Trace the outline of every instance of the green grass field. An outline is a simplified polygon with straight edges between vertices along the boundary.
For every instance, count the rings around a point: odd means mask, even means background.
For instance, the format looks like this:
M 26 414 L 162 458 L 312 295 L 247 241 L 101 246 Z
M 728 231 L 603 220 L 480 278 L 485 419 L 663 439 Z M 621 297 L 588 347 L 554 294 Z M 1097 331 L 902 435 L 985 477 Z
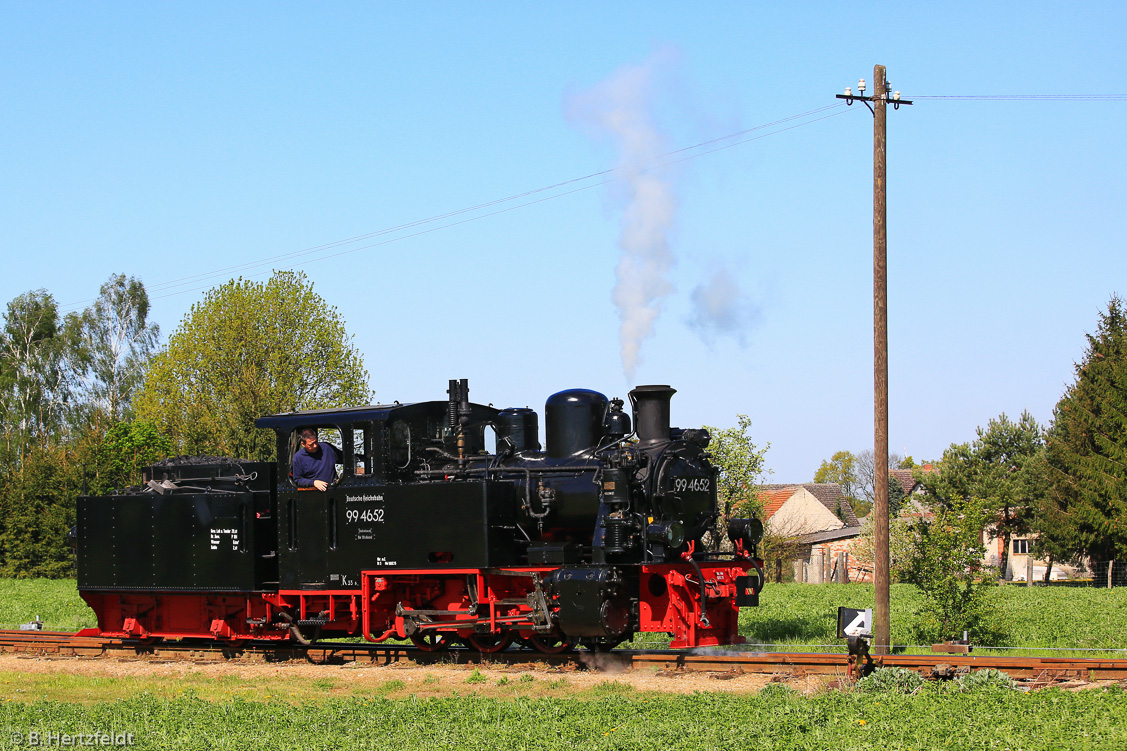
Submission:
M 21 579 L 0 579 L 0 629 L 15 629 L 20 624 L 32 621 L 38 616 L 45 624 L 45 630 L 71 632 L 97 625 L 95 615 L 77 593 L 75 580 Z
M 757 696 L 693 695 L 608 696 L 584 701 L 549 698 L 486 699 L 470 695 L 433 699 L 389 700 L 377 697 L 312 702 L 246 701 L 211 702 L 189 695 L 170 700 L 144 695 L 126 700 L 86 705 L 53 701 L 0 703 L 0 748 L 27 747 L 30 733 L 132 733 L 135 749 L 403 749 L 671 749 L 883 749 L 1114 749 L 1127 747 L 1127 694 L 1117 688 L 1073 693 L 1053 689 L 1032 694 L 1010 691 L 958 692 L 931 688 L 914 696 L 834 692 L 805 698 L 788 690 L 764 691 Z

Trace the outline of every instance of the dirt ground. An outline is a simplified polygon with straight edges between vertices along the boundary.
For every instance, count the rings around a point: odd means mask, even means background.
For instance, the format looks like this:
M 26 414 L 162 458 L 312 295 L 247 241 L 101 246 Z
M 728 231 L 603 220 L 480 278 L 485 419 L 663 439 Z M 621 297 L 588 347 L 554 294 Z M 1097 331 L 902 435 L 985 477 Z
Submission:
M 245 659 L 198 661 L 144 657 L 116 658 L 56 658 L 0 654 L 0 697 L 23 700 L 47 699 L 86 702 L 123 698 L 144 690 L 169 698 L 191 691 L 202 698 L 219 701 L 234 698 L 290 700 L 297 702 L 330 697 L 383 697 L 397 699 L 412 697 L 477 696 L 503 698 L 556 696 L 583 699 L 615 694 L 690 694 L 695 692 L 754 694 L 770 683 L 780 683 L 806 695 L 851 686 L 844 676 L 822 675 L 795 677 L 785 673 L 774 675 L 759 673 L 661 670 L 646 668 L 614 671 L 552 666 L 534 662 L 519 664 L 417 664 L 409 662 L 387 665 L 356 663 L 326 665 L 295 661 L 274 663 Z M 1054 684 L 1065 690 L 1088 690 L 1110 682 L 1069 681 Z M 1041 689 L 1048 684 L 1029 686 Z
M 143 681 L 161 685 L 225 686 L 233 690 L 239 685 L 273 695 L 305 696 L 310 686 L 322 686 L 321 695 L 441 696 L 472 693 L 482 696 L 567 696 L 630 692 L 644 692 L 689 694 L 695 692 L 755 693 L 770 682 L 783 682 L 799 692 L 812 693 L 823 689 L 835 676 L 796 677 L 753 673 L 673 671 L 630 669 L 617 672 L 555 667 L 531 662 L 519 665 L 419 665 L 408 663 L 381 666 L 357 663 L 322 665 L 301 662 L 269 663 L 238 659 L 219 662 L 169 661 L 139 658 L 58 658 L 0 655 L 0 670 L 6 690 L 25 681 L 38 687 L 27 692 L 43 696 L 44 687 L 59 684 L 55 679 L 65 676 L 67 686 L 91 681 L 98 684 Z

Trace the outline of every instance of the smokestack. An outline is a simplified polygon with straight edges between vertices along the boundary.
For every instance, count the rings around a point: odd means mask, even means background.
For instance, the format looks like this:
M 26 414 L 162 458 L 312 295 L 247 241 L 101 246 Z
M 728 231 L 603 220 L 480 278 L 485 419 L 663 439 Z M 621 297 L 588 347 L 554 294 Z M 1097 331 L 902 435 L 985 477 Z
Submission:
M 634 413 L 634 422 L 636 426 L 636 433 L 642 445 L 668 441 L 670 437 L 670 401 L 676 390 L 667 385 L 643 385 L 635 388 L 629 394 Z

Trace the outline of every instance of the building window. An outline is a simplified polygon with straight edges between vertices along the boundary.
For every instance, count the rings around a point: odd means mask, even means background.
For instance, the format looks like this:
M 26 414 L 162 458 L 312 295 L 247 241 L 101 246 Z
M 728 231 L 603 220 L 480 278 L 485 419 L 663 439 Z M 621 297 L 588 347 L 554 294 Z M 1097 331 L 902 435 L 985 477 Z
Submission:
M 1029 554 L 1029 539 L 1014 539 L 1012 542 L 1012 552 L 1015 554 Z

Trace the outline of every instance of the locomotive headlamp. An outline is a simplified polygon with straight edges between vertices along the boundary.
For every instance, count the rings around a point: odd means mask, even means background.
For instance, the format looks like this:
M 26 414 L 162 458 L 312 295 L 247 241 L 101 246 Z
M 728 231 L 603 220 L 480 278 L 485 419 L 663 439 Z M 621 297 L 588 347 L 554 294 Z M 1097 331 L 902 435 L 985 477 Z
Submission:
M 650 524 L 647 529 L 647 537 L 652 542 L 658 543 L 670 548 L 678 548 L 684 541 L 684 527 L 680 522 L 674 521 L 666 523 Z
M 763 539 L 764 529 L 762 522 L 757 518 L 743 519 L 737 518 L 729 521 L 728 528 L 728 539 L 734 543 L 738 540 L 743 540 L 745 545 L 749 547 L 755 547 Z

